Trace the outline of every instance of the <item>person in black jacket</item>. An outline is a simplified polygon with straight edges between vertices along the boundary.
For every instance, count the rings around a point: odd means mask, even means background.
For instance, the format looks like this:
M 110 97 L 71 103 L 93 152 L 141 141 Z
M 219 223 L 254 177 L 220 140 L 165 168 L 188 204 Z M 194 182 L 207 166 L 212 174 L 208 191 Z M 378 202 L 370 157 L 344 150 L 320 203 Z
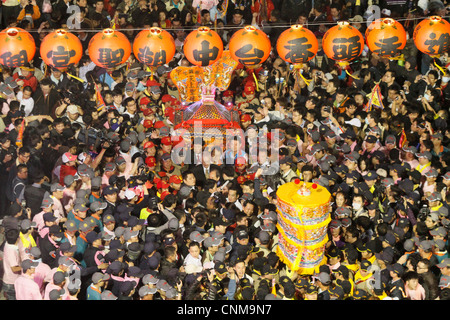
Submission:
M 235 13 L 241 15 L 243 19 L 243 24 L 251 24 L 252 20 L 251 1 L 247 0 L 230 0 L 227 7 L 226 16 L 227 25 L 233 25 L 233 16 Z M 237 30 L 230 30 L 231 34 L 232 33 Z
M 106 272 L 110 274 L 111 276 L 110 280 L 108 281 L 108 285 L 107 289 L 110 290 L 117 298 L 120 294 L 120 284 L 124 281 L 124 277 L 123 276 L 125 272 L 125 268 L 126 264 L 118 260 L 115 260 L 109 265 Z
M 94 231 L 90 231 L 86 236 L 87 241 L 88 239 L 88 245 L 84 252 L 83 257 L 83 261 L 86 267 L 91 267 L 100 265 L 103 260 L 104 256 L 102 249 L 102 241 L 101 234 Z
M 51 68 L 51 74 L 49 78 L 51 79 L 54 84 L 54 88 L 59 92 L 61 92 L 67 89 L 67 85 L 71 82 L 69 78 L 66 74 L 55 68 Z
M 15 151 L 14 147 L 11 143 L 11 141 L 8 136 L 5 132 L 0 134 L 0 181 L 7 181 L 8 179 L 9 171 L 14 162 L 14 157 Z M 8 207 L 10 202 L 7 196 L 6 184 L 2 183 L 0 186 L 0 219 L 3 217 Z
M 164 253 L 160 266 L 160 273 L 162 276 L 166 276 L 171 269 L 176 268 L 177 270 L 177 260 L 178 254 L 177 256 L 176 248 L 172 246 L 168 246 L 164 249 Z
M 34 107 L 32 113 L 34 115 L 49 115 L 55 118 L 54 114 L 54 110 L 57 103 L 61 97 L 58 92 L 54 87 L 54 84 L 50 78 L 45 78 L 40 81 L 40 85 L 37 89 L 33 95 Z
M 311 5 L 313 2 L 308 1 L 304 0 L 284 0 L 282 1 L 281 10 L 281 18 L 286 21 L 290 23 L 295 23 L 302 12 L 310 12 L 312 8 Z
M 39 248 L 41 249 L 41 253 L 42 261 L 52 267 L 54 267 L 58 262 L 56 259 L 56 252 L 59 247 L 59 242 L 64 234 L 61 229 L 58 225 L 54 225 L 49 227 L 49 231 L 43 238 L 39 239 Z
M 26 200 L 27 205 L 31 210 L 31 216 L 32 218 L 41 211 L 41 205 L 45 195 L 46 191 L 42 186 L 46 179 L 46 178 L 42 172 L 39 172 L 36 176 L 32 177 L 33 181 L 33 184 L 25 186 L 23 198 Z

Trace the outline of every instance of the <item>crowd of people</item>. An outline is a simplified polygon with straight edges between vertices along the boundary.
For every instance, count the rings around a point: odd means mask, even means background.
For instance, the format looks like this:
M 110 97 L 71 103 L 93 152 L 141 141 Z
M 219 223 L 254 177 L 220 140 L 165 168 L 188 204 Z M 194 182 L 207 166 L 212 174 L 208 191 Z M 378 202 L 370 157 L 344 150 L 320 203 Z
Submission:
M 7 300 L 425 300 L 449 299 L 450 263 L 448 251 L 450 169 L 448 115 L 449 103 L 448 53 L 435 59 L 416 51 L 411 34 L 420 17 L 447 14 L 447 5 L 439 0 L 380 1 L 381 15 L 400 19 L 410 37 L 401 59 L 385 59 L 367 50 L 345 70 L 325 55 L 321 47 L 322 34 L 338 20 L 348 20 L 364 34 L 369 4 L 365 1 L 242 0 L 168 1 L 127 0 L 26 1 L 2 0 L 2 27 L 18 26 L 31 32 L 38 48 L 43 37 L 54 28 L 67 28 L 79 37 L 85 51 L 93 30 L 113 26 L 125 33 L 131 42 L 139 29 L 157 26 L 171 31 L 178 49 L 173 61 L 152 73 L 132 55 L 126 63 L 109 71 L 96 66 L 85 52 L 80 62 L 64 72 L 44 65 L 38 53 L 30 63 L 15 69 L 2 67 L 0 139 L 0 213 L 2 233 L 2 292 Z M 273 50 L 268 59 L 253 72 L 239 66 L 233 73 L 229 89 L 217 93 L 216 101 L 237 109 L 246 139 L 232 138 L 221 149 L 200 137 L 184 145 L 174 132 L 174 115 L 183 105 L 170 73 L 177 66 L 190 66 L 182 51 L 185 36 L 199 25 L 208 25 L 218 31 L 226 48 L 233 31 L 249 23 L 267 32 L 274 49 L 279 34 L 295 23 L 305 24 L 319 39 L 319 51 L 313 59 L 303 65 L 302 77 L 294 77 L 291 67 Z M 312 274 L 300 274 L 289 269 L 278 253 L 277 190 L 280 185 L 297 180 L 320 184 L 331 193 L 332 209 L 323 264 Z M 366 107 L 376 83 L 381 90 L 382 106 Z M 191 161 L 175 161 L 173 155 L 180 145 L 187 146 Z

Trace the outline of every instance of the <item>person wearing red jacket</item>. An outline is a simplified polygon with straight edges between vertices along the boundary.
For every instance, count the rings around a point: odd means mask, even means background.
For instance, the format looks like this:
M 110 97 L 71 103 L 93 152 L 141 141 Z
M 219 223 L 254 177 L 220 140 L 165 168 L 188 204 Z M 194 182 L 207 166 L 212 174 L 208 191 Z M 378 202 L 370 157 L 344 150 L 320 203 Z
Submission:
M 71 152 L 67 152 L 63 154 L 62 159 L 63 163 L 60 168 L 60 182 L 63 186 L 64 184 L 64 177 L 68 175 L 73 175 L 73 176 L 77 174 L 76 162 L 77 156 L 70 153 Z
M 19 87 L 23 88 L 27 86 L 30 86 L 34 92 L 36 91 L 38 83 L 37 79 L 34 75 L 34 68 L 28 64 L 25 65 L 21 67 L 20 67 L 19 71 L 13 74 L 13 78 L 15 82 L 19 85 Z

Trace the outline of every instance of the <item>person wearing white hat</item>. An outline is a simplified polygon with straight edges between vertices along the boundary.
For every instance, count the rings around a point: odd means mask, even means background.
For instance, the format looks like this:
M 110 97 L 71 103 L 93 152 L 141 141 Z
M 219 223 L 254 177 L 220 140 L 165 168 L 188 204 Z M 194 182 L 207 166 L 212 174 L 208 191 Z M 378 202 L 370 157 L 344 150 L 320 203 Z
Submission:
M 123 194 L 123 199 L 127 201 L 129 203 L 135 200 L 138 196 L 134 190 L 132 189 L 127 189 Z
M 78 105 L 72 104 L 67 104 L 65 99 L 64 101 L 55 111 L 56 116 L 65 116 L 69 119 L 70 123 L 78 123 L 82 125 L 83 126 L 85 125 L 82 118 L 83 112 L 82 108 Z

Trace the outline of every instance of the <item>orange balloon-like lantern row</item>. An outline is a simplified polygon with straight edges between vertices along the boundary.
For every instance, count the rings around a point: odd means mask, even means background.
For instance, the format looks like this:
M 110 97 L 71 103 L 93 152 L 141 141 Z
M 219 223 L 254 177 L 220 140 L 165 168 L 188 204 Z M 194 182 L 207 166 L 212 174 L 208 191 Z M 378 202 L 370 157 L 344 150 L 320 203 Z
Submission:
M 73 65 L 78 63 L 82 57 L 83 51 L 81 41 L 73 34 L 63 29 L 58 29 L 48 34 L 42 41 L 40 48 L 40 54 L 42 59 L 46 64 L 59 70 L 64 71 Z
M 311 60 L 317 54 L 318 48 L 318 41 L 313 32 L 301 25 L 294 25 L 282 32 L 277 40 L 276 48 L 279 55 L 286 62 L 293 64 L 301 64 Z
M 149 29 L 140 31 L 135 38 L 133 44 L 133 52 L 136 58 L 142 63 L 150 67 L 158 67 L 168 63 L 171 61 L 175 54 L 176 48 L 174 40 L 171 34 L 167 31 L 157 27 L 153 27 Z
M 130 55 L 132 50 L 131 45 L 127 37 L 119 31 L 108 28 L 95 34 L 91 39 L 88 46 L 88 52 L 91 59 L 97 66 L 109 69 L 116 67 L 126 62 Z
M 235 32 L 232 36 L 229 42 L 229 49 L 231 57 L 236 61 L 243 65 L 248 70 L 249 74 L 252 74 L 254 79 L 257 91 L 259 90 L 259 86 L 255 71 L 260 65 L 268 59 L 271 51 L 271 43 L 267 34 L 253 26 L 249 25 Z
M 30 33 L 23 29 L 15 27 L 5 29 L 0 32 L 0 64 L 7 67 L 14 68 L 20 67 L 25 65 L 33 59 L 36 52 L 36 47 L 35 42 L 33 38 Z
M 337 25 L 329 29 L 323 36 L 322 44 L 324 52 L 330 59 L 335 60 L 342 69 L 349 75 L 353 77 L 348 71 L 347 69 L 349 62 L 359 57 L 362 53 L 364 46 L 364 38 L 360 31 L 351 25 L 346 21 L 339 21 Z
M 405 30 L 401 23 L 391 18 L 382 18 L 374 21 L 367 27 L 365 34 L 366 40 L 369 50 L 384 58 L 390 58 L 395 57 L 400 54 L 402 49 L 405 47 L 407 38 Z
M 235 32 L 232 36 L 229 43 L 229 50 L 232 58 L 246 67 L 251 68 L 257 67 L 265 61 L 266 61 L 269 56 L 271 49 L 271 44 L 267 35 L 262 31 L 252 26 L 245 26 L 245 27 Z
M 184 42 L 183 49 L 186 59 L 193 64 L 197 66 L 205 67 L 213 64 L 222 57 L 223 51 L 223 44 L 222 40 L 219 35 L 208 27 L 202 26 L 188 34 Z
M 324 52 L 329 58 L 338 62 L 348 62 L 353 60 L 360 56 L 364 47 L 364 40 L 360 31 L 345 21 L 341 21 L 335 26 L 328 30 L 323 37 L 322 43 Z
M 318 51 L 318 41 L 313 32 L 301 25 L 294 25 L 282 32 L 277 40 L 276 48 L 279 55 L 283 60 L 294 65 L 293 73 L 296 79 L 297 84 L 299 77 L 303 79 L 306 84 L 310 84 L 308 80 L 304 78 L 301 71 L 303 64 L 314 58 Z
M 442 54 L 450 49 L 450 23 L 443 19 L 439 16 L 432 16 L 426 18 L 416 25 L 413 35 L 413 40 L 418 50 L 432 57 L 438 57 Z

